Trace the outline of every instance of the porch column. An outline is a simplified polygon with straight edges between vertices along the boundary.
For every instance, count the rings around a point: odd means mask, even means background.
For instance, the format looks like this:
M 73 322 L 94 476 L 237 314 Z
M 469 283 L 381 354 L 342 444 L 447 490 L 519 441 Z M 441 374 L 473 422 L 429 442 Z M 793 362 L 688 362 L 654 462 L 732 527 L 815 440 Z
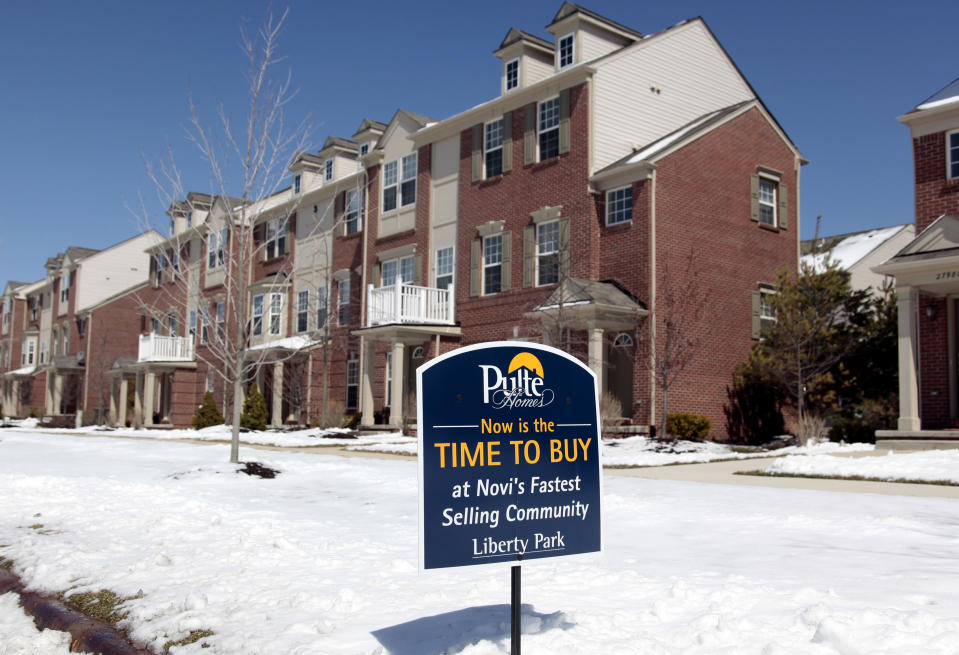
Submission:
M 915 431 L 920 429 L 918 386 L 917 382 L 915 345 L 917 334 L 916 323 L 917 291 L 910 287 L 897 287 L 898 307 L 898 357 L 899 379 L 899 415 L 897 427 L 898 431 Z
M 373 383 L 375 372 L 374 342 L 361 336 L 362 372 L 360 385 L 360 394 L 361 424 L 366 426 L 373 425 L 375 421 L 374 414 Z
M 119 387 L 119 396 L 117 404 L 117 426 L 124 427 L 126 423 L 127 402 L 128 392 L 128 386 L 129 380 L 125 377 L 121 377 Z
M 115 426 L 117 421 L 117 380 L 113 377 L 110 382 L 110 388 L 109 409 L 107 418 L 107 422 Z
M 153 419 L 155 395 L 156 374 L 150 370 L 145 373 L 145 380 L 143 392 L 143 422 L 144 426 L 153 426 Z
M 600 395 L 606 390 L 606 386 L 604 378 L 604 329 L 590 326 L 588 329 L 588 367 L 596 374 L 597 380 Z
M 272 427 L 282 427 L 284 420 L 282 413 L 283 387 L 284 363 L 280 361 L 274 363 L 273 370 L 272 397 L 272 419 L 271 423 Z
M 403 405 L 406 394 L 405 383 L 405 344 L 399 341 L 392 343 L 392 355 L 391 359 L 392 365 L 391 377 L 392 381 L 392 389 L 390 415 L 390 423 L 402 426 L 404 419 Z
M 143 411 L 143 386 L 144 373 L 137 372 L 135 380 L 134 409 L 134 414 L 133 421 L 135 425 L 142 426 L 144 422 Z

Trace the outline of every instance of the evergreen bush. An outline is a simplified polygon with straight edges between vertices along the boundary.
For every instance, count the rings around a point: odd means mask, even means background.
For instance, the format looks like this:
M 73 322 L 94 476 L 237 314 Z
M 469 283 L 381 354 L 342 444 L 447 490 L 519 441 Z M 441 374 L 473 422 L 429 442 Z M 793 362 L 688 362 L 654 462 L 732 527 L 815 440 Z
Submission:
M 676 414 L 668 414 L 666 422 L 666 433 L 672 435 L 686 439 L 695 440 L 702 440 L 706 439 L 711 428 L 711 422 L 709 418 L 701 415 L 689 413 L 680 413 Z
M 267 412 L 265 400 L 256 385 L 252 385 L 248 394 L 244 402 L 240 422 L 240 427 L 252 430 L 265 430 L 267 425 Z
M 207 391 L 204 396 L 202 403 L 199 407 L 191 422 L 192 426 L 197 429 L 201 429 L 215 425 L 219 425 L 225 422 L 224 418 L 218 409 L 213 396 L 211 392 Z

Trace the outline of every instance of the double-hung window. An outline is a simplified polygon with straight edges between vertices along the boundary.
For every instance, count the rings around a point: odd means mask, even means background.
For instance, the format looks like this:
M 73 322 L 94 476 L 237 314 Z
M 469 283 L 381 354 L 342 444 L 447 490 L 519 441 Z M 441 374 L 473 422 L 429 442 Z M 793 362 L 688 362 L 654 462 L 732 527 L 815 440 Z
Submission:
M 297 298 L 297 332 L 301 333 L 308 331 L 309 317 L 309 290 L 298 291 Z
M 324 177 L 325 181 L 331 181 L 333 178 L 333 160 L 329 158 L 325 163 Z
M 506 63 L 505 72 L 505 90 L 509 91 L 519 86 L 519 61 L 517 58 Z
M 537 285 L 556 284 L 559 280 L 559 221 L 551 221 L 536 225 L 536 239 Z
M 538 134 L 539 160 L 542 161 L 559 155 L 560 98 L 556 97 L 540 103 L 538 109 Z
M 763 177 L 759 177 L 759 223 L 773 227 L 777 225 L 776 207 L 777 203 L 778 184 L 773 180 Z
M 502 234 L 488 236 L 483 239 L 483 294 L 487 295 L 501 292 L 502 288 Z
M 46 363 L 47 359 L 48 351 L 48 343 L 45 341 L 41 341 L 40 345 L 39 356 L 39 363 L 42 364 Z
M 61 306 L 67 303 L 69 299 L 69 292 L 71 281 L 71 273 L 68 271 L 61 276 L 60 281 L 59 299 Z
M 28 366 L 35 364 L 36 341 L 32 339 L 24 341 L 21 360 L 21 364 Z
M 349 410 L 356 410 L 358 406 L 359 370 L 359 362 L 352 353 L 347 363 L 347 387 L 346 408 Z
M 168 316 L 168 324 L 169 336 L 174 337 L 178 337 L 178 319 L 176 313 L 169 313 Z
M 338 326 L 346 326 L 349 324 L 350 314 L 350 281 L 348 278 L 338 282 Z
M 615 225 L 630 222 L 632 218 L 633 199 L 632 186 L 628 186 L 612 190 L 606 192 L 606 225 Z
M 267 222 L 265 226 L 266 235 L 265 246 L 266 258 L 270 259 L 286 254 L 286 245 L 287 227 L 285 218 L 278 218 Z
M 453 284 L 454 276 L 454 250 L 453 246 L 437 249 L 436 254 L 435 277 L 435 287 L 441 289 L 447 289 Z
M 62 354 L 64 355 L 68 354 L 69 349 L 70 345 L 70 333 L 69 324 L 64 324 L 62 328 Z
M 345 191 L 344 212 L 344 231 L 347 235 L 356 233 L 360 231 L 361 227 L 360 217 L 362 209 L 362 196 L 359 190 L 354 189 Z
M 959 179 L 959 130 L 947 133 L 946 142 L 947 155 L 948 179 Z
M 208 239 L 208 269 L 214 269 L 222 266 L 225 262 L 225 255 L 227 232 L 227 228 L 224 228 L 210 232 Z
M 389 211 L 415 203 L 416 195 L 417 153 L 413 152 L 399 159 L 388 162 L 383 167 L 383 212 Z
M 560 38 L 558 50 L 558 68 L 562 69 L 573 64 L 574 60 L 574 35 L 570 34 Z
M 197 331 L 198 317 L 197 310 L 192 309 L 189 311 L 188 324 L 188 335 L 191 340 L 196 341 Z
M 414 258 L 412 255 L 406 257 L 388 260 L 382 263 L 382 286 L 386 287 L 395 285 L 398 279 L 405 284 L 412 284 L 414 280 Z
M 485 125 L 484 150 L 485 178 L 491 178 L 502 174 L 503 162 L 503 119 L 498 119 Z
M 302 175 L 298 174 L 293 177 L 293 194 L 298 196 L 301 192 L 301 176 Z
M 222 341 L 225 337 L 225 303 L 221 301 L 216 303 L 216 322 L 217 336 Z
M 264 298 L 262 294 L 253 295 L 252 302 L 252 320 L 251 331 L 252 335 L 257 336 L 262 335 L 264 309 L 263 302 Z
M 316 309 L 317 313 L 316 318 L 316 329 L 321 330 L 326 327 L 327 321 L 328 297 L 328 290 L 325 285 L 317 287 L 317 304 Z
M 281 335 L 282 302 L 283 295 L 279 293 L 270 293 L 269 335 Z

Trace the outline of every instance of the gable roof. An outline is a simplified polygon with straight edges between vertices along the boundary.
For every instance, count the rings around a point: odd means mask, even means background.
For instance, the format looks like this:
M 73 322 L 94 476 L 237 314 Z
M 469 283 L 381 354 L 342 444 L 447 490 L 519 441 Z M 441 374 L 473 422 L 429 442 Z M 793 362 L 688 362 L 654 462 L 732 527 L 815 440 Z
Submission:
M 548 26 L 547 24 L 547 29 L 553 25 L 574 14 L 578 13 L 588 17 L 614 31 L 623 32 L 638 39 L 643 38 L 643 34 L 639 32 L 598 14 L 581 6 L 571 2 L 564 2 Z
M 916 111 L 931 108 L 943 104 L 947 104 L 959 100 L 959 77 L 916 106 L 912 111 Z
M 514 28 L 510 28 L 500 45 L 493 53 L 496 53 L 511 45 L 520 41 L 524 41 L 533 46 L 552 53 L 555 50 L 553 44 L 544 39 L 527 32 Z
M 801 243 L 802 261 L 818 269 L 823 266 L 827 258 L 835 262 L 844 270 L 848 270 L 893 237 L 910 228 L 912 224 L 902 224 L 889 227 L 861 231 L 802 241 Z
M 923 231 L 910 243 L 893 257 L 890 261 L 908 259 L 923 259 L 934 258 L 945 255 L 954 255 L 959 249 L 959 217 L 946 214 L 937 219 Z

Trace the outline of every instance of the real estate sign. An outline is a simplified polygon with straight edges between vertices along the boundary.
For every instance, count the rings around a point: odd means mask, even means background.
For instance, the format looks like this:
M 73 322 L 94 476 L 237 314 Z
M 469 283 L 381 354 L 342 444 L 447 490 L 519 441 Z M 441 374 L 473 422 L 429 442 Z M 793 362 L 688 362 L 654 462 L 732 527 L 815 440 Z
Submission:
M 420 567 L 429 569 L 589 553 L 601 550 L 599 423 L 595 374 L 578 360 L 555 348 L 523 342 L 495 342 L 462 348 L 430 361 L 417 370 L 420 483 Z

